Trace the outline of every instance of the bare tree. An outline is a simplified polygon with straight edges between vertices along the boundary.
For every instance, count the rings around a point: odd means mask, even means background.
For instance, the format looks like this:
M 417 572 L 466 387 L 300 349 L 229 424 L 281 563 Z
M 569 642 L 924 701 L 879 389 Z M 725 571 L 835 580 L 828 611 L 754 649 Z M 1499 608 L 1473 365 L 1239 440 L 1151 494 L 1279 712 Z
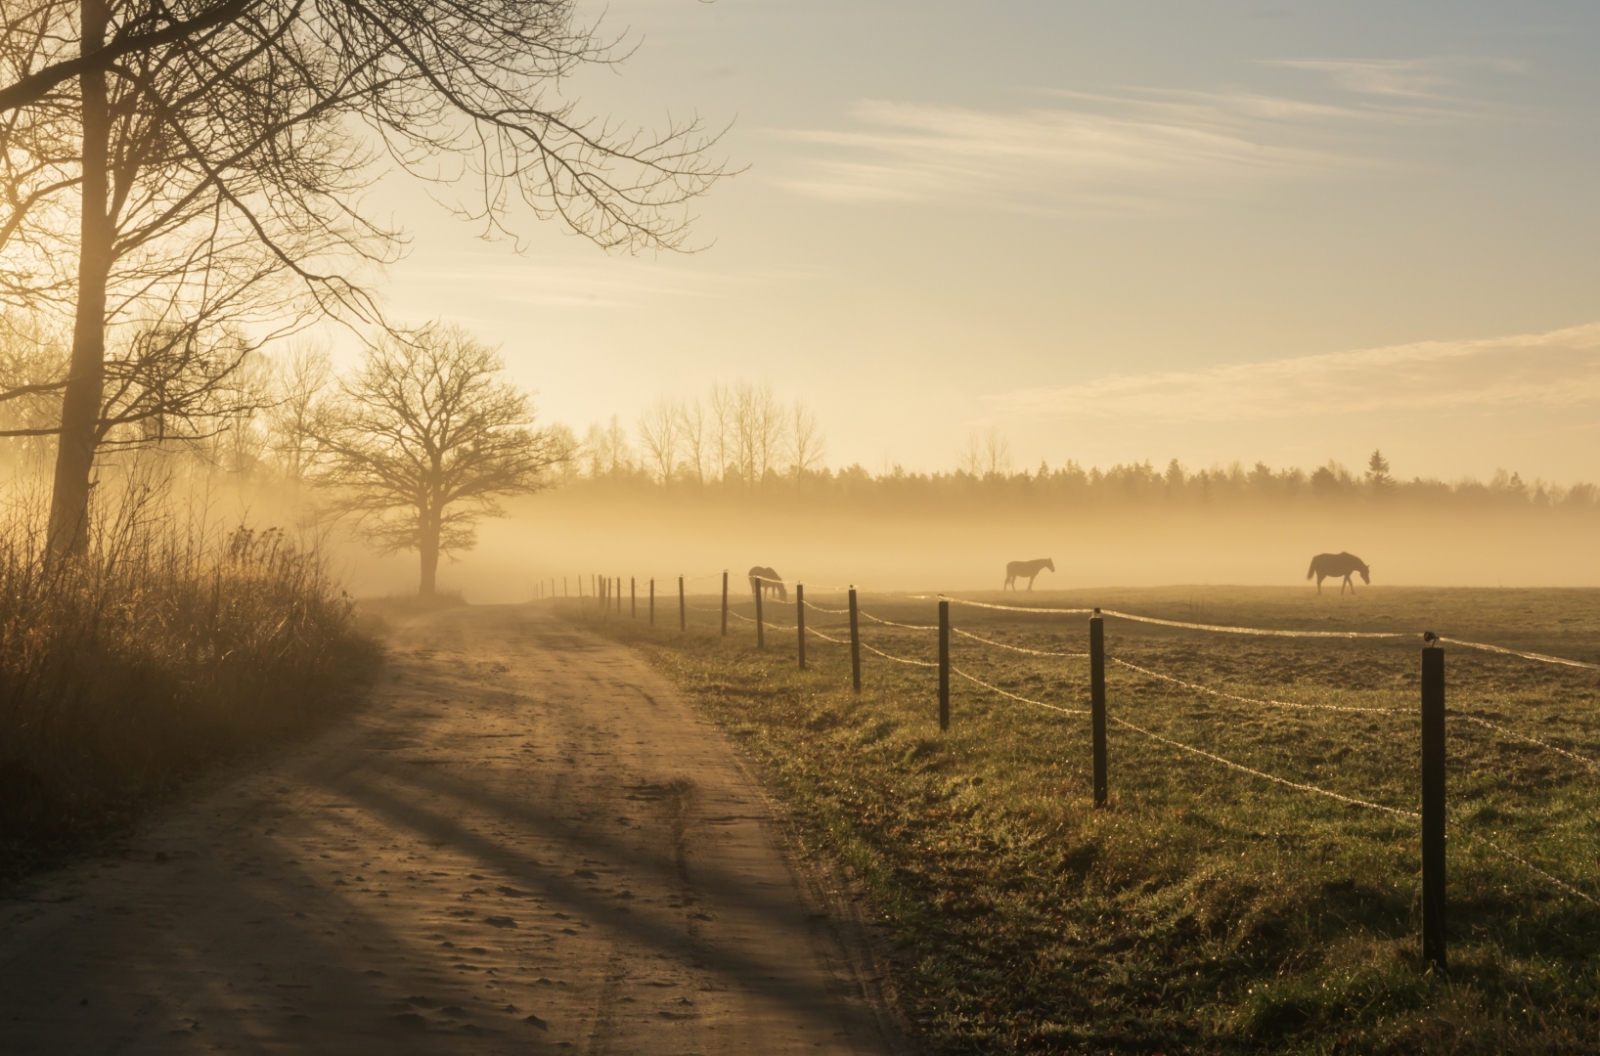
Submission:
M 710 450 L 715 452 L 716 461 L 714 478 L 724 482 L 731 473 L 738 474 L 740 470 L 738 460 L 739 444 L 738 409 L 734 391 L 721 383 L 713 383 L 709 395 L 711 437 Z
M 777 464 L 784 446 L 785 426 L 783 410 L 774 397 L 771 387 L 742 380 L 727 386 L 715 385 L 712 391 L 712 404 L 725 438 L 723 444 L 740 481 L 747 487 L 759 485 Z
M 613 414 L 609 426 L 593 422 L 587 431 L 581 450 L 583 459 L 588 463 L 589 476 L 594 479 L 622 476 L 631 472 L 634 468 L 633 455 L 625 429 L 621 426 L 619 417 Z
M 982 477 L 1007 474 L 1011 471 L 1012 463 L 1009 445 L 996 427 L 991 426 L 986 429 L 973 428 L 969 434 L 968 442 L 960 457 L 960 468 L 973 476 Z
M 496 378 L 503 366 L 495 352 L 454 327 L 433 325 L 396 337 L 390 337 L 369 348 L 362 371 L 341 385 L 341 400 L 330 413 L 318 438 L 328 453 L 328 464 L 318 472 L 317 483 L 334 490 L 337 508 L 356 516 L 359 530 L 383 552 L 418 550 L 421 562 L 420 593 L 435 594 L 439 556 L 474 546 L 478 519 L 503 515 L 499 497 L 536 491 L 550 484 L 546 471 L 571 455 L 558 437 L 533 427 L 534 415 L 524 394 Z
M 362 268 L 392 258 L 400 235 L 362 213 L 362 197 L 382 153 L 414 175 L 466 190 L 450 205 L 491 234 L 507 232 L 516 205 L 610 247 L 681 248 L 688 228 L 684 206 L 721 175 L 703 156 L 709 141 L 694 121 L 651 136 L 581 119 L 553 87 L 584 66 L 618 61 L 612 46 L 575 18 L 576 0 L 44 0 L 8 5 L 0 26 L 0 194 L 0 296 L 57 306 L 73 320 L 72 362 L 58 383 L 62 397 L 50 543 L 56 553 L 80 549 L 107 374 L 107 334 L 128 318 L 170 318 L 161 331 L 198 321 L 295 320 L 309 310 L 372 323 L 380 318 Z
M 331 359 L 326 346 L 298 342 L 273 363 L 273 398 L 266 415 L 268 448 L 276 458 L 286 481 L 294 488 L 304 481 L 318 454 L 318 421 L 324 392 L 332 378 Z
M 678 405 L 668 397 L 661 397 L 639 417 L 638 430 L 644 453 L 654 474 L 664 486 L 670 483 L 677 469 L 681 445 L 681 416 Z
M 707 421 L 704 409 L 699 399 L 681 401 L 677 406 L 678 430 L 682 446 L 682 455 L 686 465 L 691 466 L 696 482 L 703 485 L 705 480 L 705 465 L 709 452 L 707 432 Z
M 791 409 L 787 434 L 790 447 L 792 470 L 798 483 L 809 472 L 813 472 L 821 463 L 826 454 L 826 440 L 813 413 L 801 401 L 796 400 Z

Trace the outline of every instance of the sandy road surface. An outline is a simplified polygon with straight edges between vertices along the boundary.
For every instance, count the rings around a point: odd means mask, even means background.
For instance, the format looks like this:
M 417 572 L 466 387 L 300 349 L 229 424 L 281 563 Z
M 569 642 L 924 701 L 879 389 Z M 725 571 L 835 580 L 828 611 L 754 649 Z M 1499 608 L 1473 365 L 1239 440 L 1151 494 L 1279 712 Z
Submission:
M 301 750 L 176 808 L 133 842 L 128 855 L 48 876 L 23 899 L 0 903 L 0 1053 L 178 1053 L 197 1051 L 364 1053 L 885 1053 L 895 1047 L 855 923 L 786 859 L 768 807 L 725 740 L 632 653 L 527 608 L 472 607 L 419 617 L 400 631 L 373 706 Z

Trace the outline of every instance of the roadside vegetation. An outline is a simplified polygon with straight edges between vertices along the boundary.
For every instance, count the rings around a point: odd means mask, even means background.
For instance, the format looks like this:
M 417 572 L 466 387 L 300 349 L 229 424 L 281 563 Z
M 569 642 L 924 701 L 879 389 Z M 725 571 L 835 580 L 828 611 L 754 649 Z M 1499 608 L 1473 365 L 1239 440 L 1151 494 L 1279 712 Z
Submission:
M 110 518 L 92 525 L 86 555 L 74 560 L 47 560 L 42 517 L 0 530 L 0 880 L 15 878 L 125 829 L 129 821 L 205 767 L 306 731 L 351 702 L 379 657 L 374 644 L 356 632 L 351 602 L 328 576 L 318 552 L 271 528 L 212 531 L 187 526 L 161 504 L 157 493 L 135 490 Z
M 675 603 L 659 610 L 660 626 L 562 601 L 557 611 L 641 650 L 748 750 L 798 819 L 809 843 L 866 884 L 891 943 L 901 1007 L 921 1043 L 934 1051 L 969 1053 L 1581 1053 L 1600 1049 L 1600 905 L 1600 788 L 1584 762 L 1458 717 L 1466 713 L 1590 759 L 1600 759 L 1599 674 L 1449 646 L 1450 973 L 1432 974 L 1420 958 L 1419 823 L 1271 783 L 1115 725 L 1110 730 L 1110 808 L 1092 808 L 1088 717 L 1021 704 L 955 678 L 950 731 L 937 729 L 935 672 L 863 653 L 863 692 L 850 692 L 848 648 L 811 638 L 808 672 L 796 669 L 793 604 L 769 603 L 768 651 L 756 651 L 752 624 L 736 618 L 722 639 L 715 612 L 691 609 L 689 634 L 678 634 Z M 1151 732 L 1272 775 L 1405 810 L 1418 809 L 1418 638 L 1422 631 L 1599 661 L 1600 591 L 1369 590 L 1354 599 L 1318 598 L 1303 590 L 1241 589 L 1037 592 L 1030 603 L 1094 605 L 1180 620 L 1289 628 L 1396 630 L 1408 635 L 1388 641 L 1248 638 L 1107 621 L 1108 655 L 1197 684 L 1260 700 L 1396 711 L 1360 712 L 1262 705 L 1196 692 L 1110 664 L 1109 713 Z M 1007 652 L 955 636 L 954 666 L 1010 693 L 1066 708 L 1088 707 L 1087 660 Z M 1085 617 L 1025 616 L 954 606 L 954 626 L 999 642 L 1062 653 L 1086 649 Z M 863 621 L 862 640 L 899 657 L 934 659 L 934 635 Z M 863 610 L 907 624 L 936 622 L 932 601 L 864 596 Z M 808 611 L 808 625 L 844 639 L 843 617 Z M 1566 892 L 1527 867 L 1532 865 L 1573 886 Z M 842 608 L 839 597 L 807 594 L 824 608 Z

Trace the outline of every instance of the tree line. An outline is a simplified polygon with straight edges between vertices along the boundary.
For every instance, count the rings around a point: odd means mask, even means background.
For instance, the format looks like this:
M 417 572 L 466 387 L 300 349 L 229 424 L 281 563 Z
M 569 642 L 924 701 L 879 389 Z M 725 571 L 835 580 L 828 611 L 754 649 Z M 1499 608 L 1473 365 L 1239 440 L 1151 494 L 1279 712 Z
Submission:
M 4 434 L 53 440 L 48 552 L 60 560 L 84 553 L 96 463 L 109 448 L 177 439 L 202 445 L 218 417 L 246 407 L 250 354 L 315 323 L 331 321 L 403 346 L 411 339 L 388 317 L 376 287 L 382 268 L 403 250 L 405 234 L 370 209 L 367 191 L 388 171 L 431 182 L 446 207 L 490 236 L 515 234 L 520 218 L 551 219 L 603 246 L 631 250 L 688 248 L 689 204 L 724 174 L 707 153 L 716 139 L 693 120 L 650 132 L 583 116 L 563 89 L 586 66 L 613 67 L 627 51 L 577 15 L 577 0 L 413 0 L 405 3 L 346 0 L 17 0 L 0 17 L 0 306 L 17 332 L 37 324 L 62 335 L 60 354 L 12 361 L 15 370 L 0 402 L 33 404 Z
M 640 414 L 631 433 L 614 414 L 608 424 L 591 424 L 581 442 L 569 430 L 566 435 L 574 456 L 568 464 L 566 479 L 642 479 L 665 485 L 679 483 L 727 485 L 756 490 L 786 479 L 797 479 L 822 473 L 828 445 L 815 415 L 802 401 L 780 402 L 769 384 L 739 380 L 713 383 L 705 397 L 661 397 Z
M 663 400 L 641 417 L 637 433 L 630 436 L 615 416 L 608 427 L 592 426 L 574 458 L 560 470 L 563 483 L 572 488 L 606 490 L 633 488 L 683 495 L 751 496 L 763 503 L 789 495 L 806 502 L 865 507 L 984 507 L 998 504 L 1016 508 L 1127 507 L 1131 508 L 1326 505 L 1358 506 L 1449 505 L 1465 509 L 1600 510 L 1600 487 L 1581 482 L 1565 486 L 1542 480 L 1525 481 L 1517 471 L 1498 470 L 1488 480 L 1398 477 L 1381 449 L 1372 451 L 1364 468 L 1353 470 L 1333 460 L 1311 469 L 1238 462 L 1191 470 L 1174 457 L 1162 468 L 1147 460 L 1095 468 L 1070 459 L 1054 467 L 1043 461 L 1033 469 L 1015 467 L 1006 438 L 995 428 L 973 429 L 948 470 L 916 472 L 894 464 L 875 472 L 858 463 L 829 467 L 818 457 L 802 464 L 796 455 L 754 477 L 740 459 L 726 459 L 722 473 L 705 469 L 719 460 L 695 458 L 693 442 L 680 438 L 675 462 L 654 453 L 660 438 L 659 424 L 667 410 L 694 412 L 695 404 Z M 738 451 L 746 443 L 737 425 L 717 451 Z M 826 452 L 825 434 L 815 428 L 807 434 L 808 447 Z

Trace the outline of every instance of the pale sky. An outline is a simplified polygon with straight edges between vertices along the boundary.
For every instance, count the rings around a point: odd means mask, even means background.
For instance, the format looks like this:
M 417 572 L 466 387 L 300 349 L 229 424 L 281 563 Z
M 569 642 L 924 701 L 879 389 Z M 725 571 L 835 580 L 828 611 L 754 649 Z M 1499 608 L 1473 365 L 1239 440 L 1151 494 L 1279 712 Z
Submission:
M 497 344 L 547 416 L 582 429 L 617 412 L 628 425 L 658 395 L 697 395 L 717 380 L 760 380 L 814 408 L 829 437 L 829 463 L 949 469 L 973 428 L 998 427 L 1021 465 L 1179 459 L 1193 469 L 1234 459 L 1311 466 L 1333 458 L 1355 466 L 1381 446 L 1399 475 L 1488 476 L 1500 467 L 1560 482 L 1600 478 L 1600 5 L 1573 3 L 1011 3 L 620 0 L 603 22 L 638 45 L 627 64 L 572 84 L 584 111 L 655 128 L 691 111 L 729 130 L 719 149 L 740 173 L 698 204 L 696 256 L 619 257 L 525 217 L 526 252 L 478 240 L 403 180 L 386 180 L 378 196 L 413 234 L 412 253 L 389 273 L 392 308 L 404 318 L 452 318 Z

